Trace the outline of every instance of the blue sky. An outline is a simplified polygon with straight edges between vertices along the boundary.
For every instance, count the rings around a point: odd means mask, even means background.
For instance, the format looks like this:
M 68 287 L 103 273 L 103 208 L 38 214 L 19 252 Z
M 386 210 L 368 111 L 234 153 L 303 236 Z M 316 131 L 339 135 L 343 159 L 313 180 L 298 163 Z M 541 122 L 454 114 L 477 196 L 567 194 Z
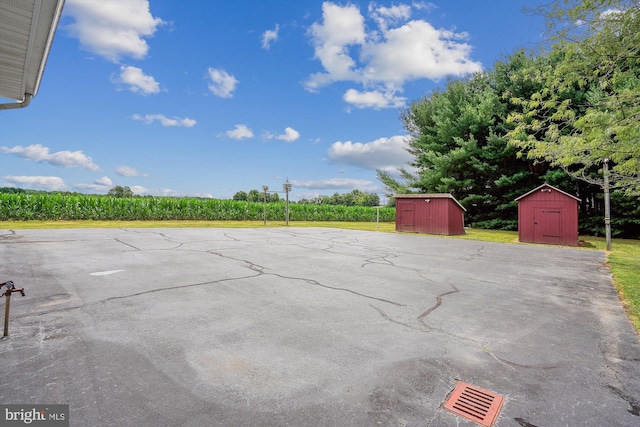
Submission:
M 445 84 L 447 78 L 491 68 L 494 62 L 520 47 L 536 48 L 544 28 L 540 18 L 522 14 L 523 0 L 454 0 L 426 2 L 260 0 L 67 0 L 38 94 L 27 108 L 0 112 L 0 186 L 103 194 L 116 185 L 127 185 L 137 194 L 230 198 L 239 190 L 261 189 L 264 184 L 278 191 L 287 177 L 293 185 L 292 200 L 358 190 L 385 194 L 375 175 L 378 168 L 392 173 L 412 159 L 403 148 L 407 135 L 399 118 L 402 108 Z

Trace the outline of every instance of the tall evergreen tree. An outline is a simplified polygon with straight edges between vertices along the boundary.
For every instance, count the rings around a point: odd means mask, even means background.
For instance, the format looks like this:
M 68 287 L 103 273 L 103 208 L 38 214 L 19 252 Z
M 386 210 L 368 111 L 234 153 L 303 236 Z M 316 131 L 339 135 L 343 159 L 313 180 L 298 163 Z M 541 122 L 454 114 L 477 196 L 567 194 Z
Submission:
M 402 122 L 408 133 L 408 151 L 414 156 L 413 171 L 402 170 L 403 183 L 383 171 L 378 171 L 378 176 L 384 186 L 396 193 L 417 192 L 450 192 L 467 208 L 466 221 L 474 226 L 485 228 L 517 229 L 517 205 L 514 198 L 546 182 L 580 198 L 580 232 L 597 235 L 603 232 L 602 215 L 604 204 L 600 188 L 586 181 L 575 179 L 565 171 L 578 171 L 582 174 L 598 174 L 598 166 L 587 169 L 580 166 L 552 166 L 545 158 L 527 157 L 528 147 L 517 147 L 510 143 L 516 125 L 508 118 L 519 115 L 529 115 L 533 121 L 537 117 L 531 114 L 530 106 L 518 100 L 528 100 L 545 90 L 546 82 L 530 78 L 531 74 L 542 73 L 555 67 L 565 59 L 558 51 L 535 57 L 519 51 L 505 60 L 496 63 L 493 70 L 475 75 L 466 79 L 449 81 L 445 87 L 420 100 L 415 101 L 401 113 Z M 619 212 L 613 236 L 638 237 L 640 225 L 637 201 L 618 193 L 612 200 L 612 210 Z M 575 84 L 556 95 L 558 99 L 580 102 L 588 97 L 588 89 Z M 529 128 L 517 130 L 525 135 L 534 135 L 540 130 Z M 585 111 L 575 110 L 578 115 Z
M 466 79 L 449 81 L 444 89 L 436 91 L 426 98 L 414 102 L 401 115 L 402 123 L 409 133 L 408 150 L 416 158 L 410 165 L 416 170 L 414 174 L 404 171 L 408 186 L 427 193 L 444 192 L 453 194 L 467 209 L 467 221 L 478 227 L 510 229 L 517 229 L 517 206 L 514 200 L 517 196 L 541 183 L 548 167 L 544 162 L 535 162 L 517 157 L 515 148 L 509 146 L 507 135 L 511 125 L 505 122 L 510 109 L 519 107 L 510 103 L 508 93 L 517 93 L 523 96 L 533 91 L 535 86 L 512 80 L 511 76 L 519 69 L 529 64 L 533 60 L 523 52 L 518 52 L 505 61 L 498 62 L 492 71 L 474 75 Z M 389 178 L 379 173 L 381 180 Z

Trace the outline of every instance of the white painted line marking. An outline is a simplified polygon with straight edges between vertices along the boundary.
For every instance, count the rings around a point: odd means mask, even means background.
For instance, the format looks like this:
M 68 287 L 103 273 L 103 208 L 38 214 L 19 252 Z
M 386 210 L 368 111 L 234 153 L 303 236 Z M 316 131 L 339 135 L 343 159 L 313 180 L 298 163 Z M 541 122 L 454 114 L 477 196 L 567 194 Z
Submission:
M 98 272 L 90 273 L 90 275 L 95 276 L 101 276 L 113 274 L 125 271 L 126 270 L 112 270 L 108 271 L 102 271 Z

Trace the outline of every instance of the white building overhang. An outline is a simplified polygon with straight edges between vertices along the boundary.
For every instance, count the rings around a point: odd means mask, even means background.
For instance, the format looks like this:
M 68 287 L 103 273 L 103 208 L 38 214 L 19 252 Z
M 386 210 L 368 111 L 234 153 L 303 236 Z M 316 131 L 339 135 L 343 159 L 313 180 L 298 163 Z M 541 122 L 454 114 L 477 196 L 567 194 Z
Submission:
M 64 0 L 0 0 L 0 98 L 12 99 L 18 102 L 0 104 L 0 109 L 18 108 L 26 106 L 38 91 L 51 46 L 63 8 Z

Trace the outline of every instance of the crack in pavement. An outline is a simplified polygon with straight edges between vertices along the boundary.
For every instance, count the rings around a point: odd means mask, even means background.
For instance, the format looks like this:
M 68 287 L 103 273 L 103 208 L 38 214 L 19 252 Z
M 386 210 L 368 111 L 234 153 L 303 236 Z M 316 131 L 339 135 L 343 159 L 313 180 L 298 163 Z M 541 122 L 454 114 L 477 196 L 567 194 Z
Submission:
M 630 405 L 631 409 L 627 410 L 630 413 L 635 416 L 640 416 L 640 402 L 632 397 L 627 395 L 619 389 L 611 385 L 607 385 L 607 388 L 614 394 L 626 401 Z
M 430 332 L 436 332 L 448 337 L 463 341 L 468 341 L 474 344 L 483 352 L 501 364 L 513 370 L 518 368 L 531 369 L 538 369 L 547 370 L 559 368 L 557 365 L 548 365 L 536 366 L 519 364 L 496 356 L 487 346 L 483 341 L 469 337 L 451 333 L 440 328 L 434 328 L 424 322 L 424 318 L 441 306 L 443 297 L 449 295 L 460 292 L 459 289 L 452 284 L 447 282 L 454 290 L 440 294 L 436 297 L 437 301 L 435 305 L 423 312 L 417 319 L 422 327 L 420 328 L 410 324 L 396 320 L 387 315 L 382 309 L 371 304 L 370 307 L 377 311 L 384 320 L 385 320 L 416 331 L 429 333 Z M 640 405 L 635 401 L 627 399 L 628 396 L 619 395 L 629 402 L 634 410 L 637 408 L 633 405 L 636 404 L 639 411 Z M 615 392 L 617 389 L 610 387 Z
M 313 279 L 310 279 L 299 277 L 286 276 L 275 273 L 264 273 L 266 274 L 273 275 L 285 279 L 295 280 L 307 282 L 309 284 L 316 286 L 322 287 L 327 289 L 346 292 L 359 296 L 370 299 L 376 300 L 382 302 L 391 304 L 400 307 L 405 307 L 406 305 L 382 298 L 372 296 L 355 291 L 346 288 L 336 287 L 325 285 Z
M 229 281 L 243 280 L 259 276 L 260 274 L 226 278 L 210 281 L 167 287 L 153 289 L 125 295 L 114 296 L 100 300 L 87 303 L 78 306 L 58 308 L 44 311 L 20 314 L 13 317 L 16 318 L 25 318 L 41 316 L 53 313 L 62 312 L 80 309 L 103 304 L 111 301 L 124 299 L 159 292 L 168 291 L 172 291 L 184 289 L 201 286 L 216 284 Z
M 509 361 L 505 359 L 497 357 L 493 352 L 487 348 L 483 346 L 482 350 L 502 364 L 511 368 L 515 370 L 516 368 L 533 369 L 538 369 L 547 370 L 554 369 L 558 368 L 558 365 L 542 365 L 538 366 L 530 365 L 519 364 L 514 362 Z
M 6 230 L 9 231 L 9 234 L 4 233 L 0 234 L 0 242 L 4 240 L 11 240 L 23 238 L 25 236 L 19 235 L 18 236 L 15 230 Z
M 227 232 L 223 232 L 223 235 L 229 239 L 230 239 L 237 242 L 241 242 L 241 240 L 237 238 L 230 236 Z
M 120 243 L 130 247 L 138 251 L 141 251 L 141 249 L 133 245 L 120 240 L 118 238 L 114 238 L 114 240 Z
M 475 253 L 473 253 L 465 257 L 460 257 L 459 259 L 463 261 L 472 261 L 475 259 L 482 257 L 482 253 L 485 249 L 485 245 L 482 245 L 480 248 L 476 249 Z
M 514 418 L 515 421 L 522 427 L 538 427 L 535 425 L 530 423 L 522 418 Z
M 177 241 L 173 239 L 165 234 L 161 232 L 155 231 L 142 231 L 134 230 L 123 228 L 120 229 L 125 232 L 132 233 L 141 235 L 148 234 L 153 234 L 161 236 L 165 241 L 176 244 L 176 246 L 168 248 L 158 249 L 149 249 L 146 251 L 165 250 L 172 250 L 177 249 L 183 246 L 186 242 Z M 116 238 L 113 239 L 125 245 L 130 246 L 136 250 L 143 251 L 143 250 L 131 244 L 125 242 Z
M 65 243 L 88 242 L 94 242 L 97 240 L 107 240 L 111 238 L 105 238 L 103 239 L 75 239 L 53 240 L 32 240 L 4 239 L 0 239 L 0 244 L 6 245 L 17 244 L 21 244 L 44 243 Z M 19 237 L 22 238 L 26 236 L 22 235 Z
M 397 258 L 397 255 L 393 254 L 385 254 L 387 255 L 382 255 L 366 259 L 364 263 L 362 263 L 360 267 L 363 268 L 368 265 L 373 264 L 382 265 L 386 265 L 394 267 L 398 267 L 392 262 L 386 258 Z M 381 261 L 376 261 L 379 260 Z
M 135 229 L 120 228 L 120 230 L 130 233 L 138 234 L 142 235 L 147 234 L 155 234 L 159 235 L 165 239 L 170 241 L 173 243 L 180 243 L 173 240 L 162 232 L 149 230 L 147 229 L 143 231 Z
M 328 240 L 296 233 L 292 231 L 292 233 L 274 230 L 270 230 L 271 233 L 282 235 L 289 237 L 300 238 L 308 240 L 312 242 L 321 242 L 327 245 L 326 248 L 318 250 L 333 254 L 362 258 L 367 255 L 356 254 L 348 252 L 337 251 L 331 249 L 336 245 L 341 246 L 345 245 L 349 247 L 358 247 L 370 252 L 381 252 L 385 254 L 374 257 L 366 258 L 365 263 L 371 259 L 391 257 L 397 258 L 397 254 L 392 254 L 388 248 L 375 246 L 363 243 L 360 243 L 359 238 L 351 238 L 347 241 L 344 236 L 331 236 L 336 232 L 328 231 L 321 234 L 324 236 L 328 236 Z M 296 244 L 288 243 L 287 245 L 297 246 L 305 248 L 314 243 Z M 393 265 L 390 261 L 389 265 Z
M 426 331 L 423 329 L 415 327 L 407 323 L 397 321 L 391 318 L 381 309 L 371 304 L 369 304 L 372 308 L 376 310 L 383 318 L 384 319 L 390 322 L 406 327 L 410 329 L 415 330 L 422 332 L 428 332 L 432 329 L 430 329 Z
M 436 296 L 436 304 L 425 311 L 418 317 L 418 321 L 424 326 L 430 328 L 423 320 L 442 305 L 443 297 L 449 295 L 460 292 L 458 288 L 454 285 L 445 280 L 445 284 L 446 283 L 454 289 L 448 292 L 442 293 Z
M 247 268 L 257 272 L 261 275 L 269 275 L 289 280 L 302 281 L 312 285 L 328 289 L 350 293 L 358 296 L 390 304 L 401 307 L 405 307 L 407 305 L 389 300 L 365 294 L 346 288 L 330 286 L 323 284 L 316 280 L 302 277 L 288 276 L 276 273 L 269 272 L 265 272 L 266 267 L 259 265 L 247 260 L 232 257 L 224 255 L 218 252 L 206 251 L 207 252 L 218 256 L 247 264 Z
M 247 260 L 227 256 L 211 250 L 208 250 L 204 252 L 224 258 L 244 263 L 247 268 L 255 272 L 257 274 L 226 278 L 210 281 L 167 287 L 153 289 L 135 293 L 110 297 L 105 299 L 71 307 L 64 307 L 32 313 L 26 313 L 14 316 L 16 318 L 25 318 L 41 316 L 53 313 L 75 310 L 102 304 L 112 301 L 124 299 L 159 292 L 168 291 L 172 291 L 194 287 L 216 284 L 224 282 L 248 279 L 257 277 L 263 275 L 269 275 L 285 279 L 305 282 L 309 284 L 331 290 L 346 292 L 362 297 L 402 307 L 407 305 L 389 300 L 361 293 L 350 289 L 325 285 L 315 280 L 302 277 L 294 277 L 275 273 L 265 272 L 266 267 L 259 265 Z M 130 244 L 114 238 L 118 242 L 131 247 L 137 250 L 142 250 Z
M 436 296 L 436 304 L 424 311 L 417 319 L 420 324 L 423 328 L 417 328 L 413 326 L 406 323 L 397 321 L 391 318 L 383 311 L 377 307 L 370 305 L 373 308 L 386 320 L 400 325 L 405 326 L 411 329 L 425 332 L 429 332 L 433 330 L 439 330 L 433 328 L 424 321 L 426 317 L 441 306 L 443 301 L 443 297 L 452 294 L 460 292 L 458 288 L 447 280 L 445 282 L 454 289 L 451 291 L 445 292 L 440 294 Z

